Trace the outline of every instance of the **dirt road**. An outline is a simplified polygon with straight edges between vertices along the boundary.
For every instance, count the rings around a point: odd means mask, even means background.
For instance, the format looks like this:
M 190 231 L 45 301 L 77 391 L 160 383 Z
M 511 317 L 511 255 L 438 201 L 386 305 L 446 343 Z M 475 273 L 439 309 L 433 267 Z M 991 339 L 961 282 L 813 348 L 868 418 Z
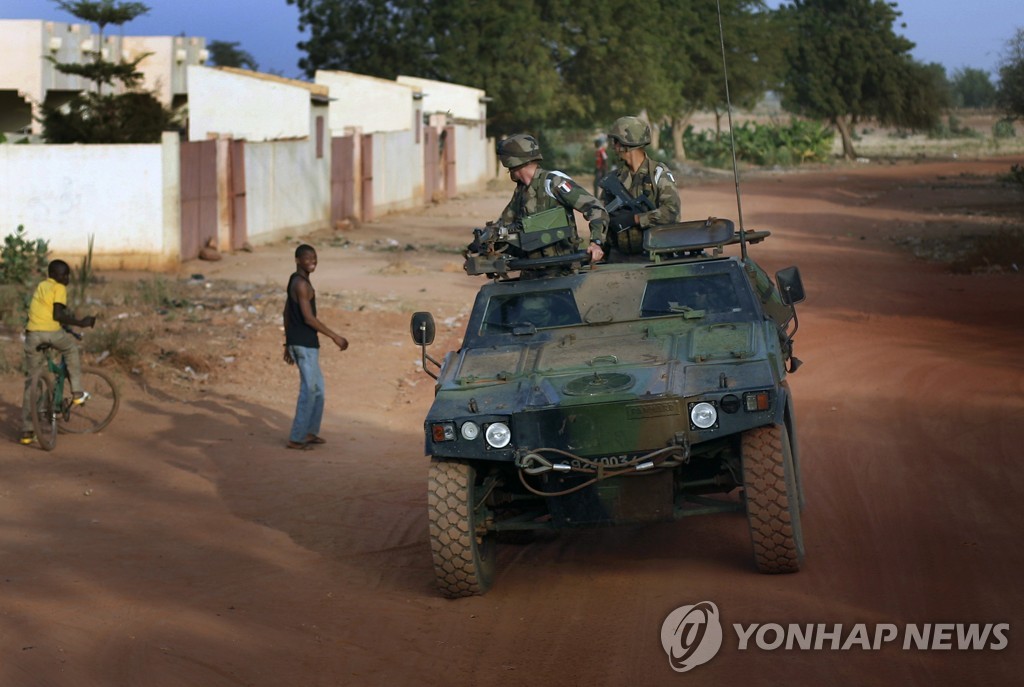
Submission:
M 313 282 L 329 302 L 322 314 L 352 341 L 349 352 L 323 350 L 328 396 L 324 446 L 307 453 L 283 449 L 297 385 L 295 370 L 282 364 L 279 329 L 223 327 L 239 348 L 238 362 L 202 388 L 154 386 L 122 373 L 125 402 L 113 425 L 99 437 L 63 437 L 52 454 L 16 446 L 21 381 L 13 373 L 0 378 L 5 443 L 0 446 L 0 686 L 162 686 L 847 684 L 908 685 L 1018 684 L 1024 665 L 1024 548 L 1024 478 L 1020 469 L 1024 430 L 1024 282 L 1019 274 L 956 275 L 898 249 L 892 239 L 969 233 L 981 228 L 1024 225 L 1021 189 L 991 183 L 1012 161 L 1003 159 L 759 175 L 743 182 L 746 228 L 772 230 L 773 237 L 750 251 L 770 271 L 798 263 L 809 296 L 801 311 L 796 353 L 805 363 L 793 377 L 807 504 L 804 514 L 806 567 L 794 576 L 755 574 L 743 515 L 709 516 L 655 526 L 573 532 L 502 552 L 496 587 L 485 597 L 446 602 L 435 593 L 427 537 L 422 421 L 433 392 L 407 334 L 410 311 L 430 308 L 442 325 L 435 353 L 456 345 L 477 283 L 462 274 L 452 248 L 466 243 L 470 228 L 498 214 L 508 190 L 488 192 L 361 227 L 343 237 L 318 237 L 320 265 Z M 900 638 L 874 649 L 785 649 L 740 648 L 732 624 L 842 624 L 843 642 L 857 624 L 897 626 Z M 661 623 L 674 608 L 706 600 L 717 603 L 726 629 L 717 657 L 685 675 L 672 672 L 660 641 Z M 1008 646 L 1000 650 L 903 650 L 907 625 L 1009 623 Z M 209 279 L 285 282 L 294 242 L 184 267 Z M 732 179 L 683 189 L 684 217 L 735 216 Z M 376 240 L 416 248 L 392 253 L 361 249 Z M 199 336 L 181 345 L 204 346 Z

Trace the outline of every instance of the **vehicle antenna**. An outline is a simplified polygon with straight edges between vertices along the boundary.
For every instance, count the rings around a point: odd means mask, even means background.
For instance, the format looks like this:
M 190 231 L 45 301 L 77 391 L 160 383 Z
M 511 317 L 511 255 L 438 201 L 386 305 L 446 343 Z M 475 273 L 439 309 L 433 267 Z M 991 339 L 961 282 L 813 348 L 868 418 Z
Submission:
M 730 97 L 723 24 L 720 0 L 716 0 L 720 37 L 720 41 L 727 107 L 727 114 L 731 149 L 733 174 L 736 193 L 741 252 L 743 261 L 747 261 L 747 249 L 745 235 L 739 179 L 736 155 L 736 147 L 733 129 L 731 101 Z

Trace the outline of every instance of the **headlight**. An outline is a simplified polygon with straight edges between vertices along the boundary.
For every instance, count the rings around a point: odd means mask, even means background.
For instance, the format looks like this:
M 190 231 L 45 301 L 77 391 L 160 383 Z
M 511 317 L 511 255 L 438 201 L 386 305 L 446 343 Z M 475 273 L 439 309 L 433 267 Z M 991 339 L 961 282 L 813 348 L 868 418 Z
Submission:
M 692 424 L 701 429 L 707 429 L 715 425 L 717 421 L 717 410 L 711 403 L 705 402 L 701 402 L 694 405 L 690 411 L 690 417 Z
M 479 435 L 480 430 L 478 425 L 470 421 L 462 424 L 461 429 L 461 436 L 468 441 L 474 441 Z
M 505 447 L 510 443 L 511 437 L 511 433 L 509 428 L 506 424 L 499 422 L 489 424 L 485 432 L 485 438 L 488 444 L 493 448 L 499 449 Z

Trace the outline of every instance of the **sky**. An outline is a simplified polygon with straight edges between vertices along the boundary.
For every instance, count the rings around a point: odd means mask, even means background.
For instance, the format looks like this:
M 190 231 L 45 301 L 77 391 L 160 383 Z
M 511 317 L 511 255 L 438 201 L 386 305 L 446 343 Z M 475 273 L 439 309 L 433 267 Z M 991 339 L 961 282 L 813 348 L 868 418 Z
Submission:
M 298 9 L 284 0 L 141 0 L 151 8 L 149 13 L 123 26 L 124 35 L 184 35 L 237 43 L 253 56 L 261 71 L 274 72 L 290 78 L 304 78 L 297 64 L 302 54 L 295 45 L 305 37 L 298 31 Z M 995 78 L 1000 58 L 1006 53 L 1006 44 L 1017 28 L 1024 28 L 1024 0 L 896 0 L 906 28 L 896 27 L 898 32 L 917 44 L 912 57 L 922 62 L 943 64 L 950 76 L 955 69 L 970 67 L 987 71 Z M 50 0 L 0 0 L 0 19 L 40 19 L 70 23 L 76 20 Z M 781 0 L 768 0 L 769 7 L 777 7 Z

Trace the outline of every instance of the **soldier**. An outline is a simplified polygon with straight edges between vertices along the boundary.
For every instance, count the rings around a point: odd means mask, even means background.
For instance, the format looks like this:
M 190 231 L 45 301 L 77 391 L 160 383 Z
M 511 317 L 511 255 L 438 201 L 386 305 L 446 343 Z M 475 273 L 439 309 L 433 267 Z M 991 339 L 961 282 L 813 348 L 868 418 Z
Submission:
M 509 176 L 517 184 L 512 198 L 504 210 L 498 222 L 507 227 L 515 227 L 521 231 L 526 223 L 545 212 L 557 208 L 562 210 L 558 217 L 548 218 L 544 220 L 557 231 L 556 223 L 565 229 L 566 238 L 533 250 L 522 250 L 522 257 L 532 258 L 570 254 L 579 250 L 581 241 L 577 231 L 573 210 L 579 210 L 589 222 L 589 242 L 586 249 L 594 263 L 604 258 L 604 244 L 608 223 L 608 214 L 597 199 L 567 175 L 559 171 L 546 171 L 537 164 L 543 158 L 535 137 L 524 134 L 514 134 L 498 144 L 498 155 L 502 165 L 509 170 Z
M 650 126 L 636 116 L 624 116 L 615 121 L 608 134 L 622 163 L 612 172 L 631 198 L 640 202 L 626 203 L 627 207 L 612 211 L 610 221 L 610 244 L 626 255 L 642 253 L 643 231 L 652 226 L 678 222 L 680 211 L 680 199 L 673 175 L 667 166 L 648 157 L 644 148 L 651 142 Z M 601 200 L 607 205 L 613 204 L 617 197 L 605 187 Z

